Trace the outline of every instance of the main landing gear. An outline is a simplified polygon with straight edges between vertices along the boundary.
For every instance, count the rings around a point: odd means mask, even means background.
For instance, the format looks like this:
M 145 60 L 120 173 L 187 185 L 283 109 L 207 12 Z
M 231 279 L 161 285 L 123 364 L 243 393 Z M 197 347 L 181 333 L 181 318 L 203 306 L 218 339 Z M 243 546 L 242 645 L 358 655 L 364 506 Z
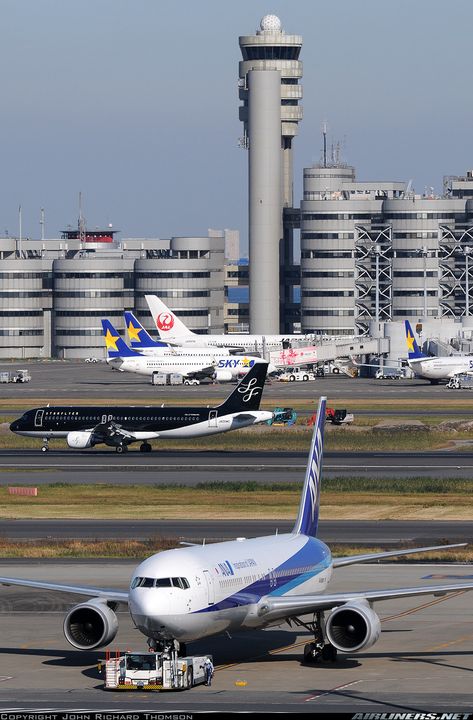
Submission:
M 309 623 L 304 623 L 298 618 L 291 618 L 296 625 L 302 626 L 314 634 L 314 641 L 306 644 L 303 653 L 303 661 L 306 663 L 314 663 L 320 660 L 327 662 L 337 662 L 337 649 L 329 643 L 325 643 L 324 630 L 324 616 L 322 612 L 316 612 L 313 621 Z
M 143 442 L 140 446 L 140 452 L 150 452 L 152 451 L 152 447 L 150 443 L 146 442 Z
M 123 444 L 118 444 L 115 449 L 118 454 L 122 454 L 128 452 L 128 446 Z

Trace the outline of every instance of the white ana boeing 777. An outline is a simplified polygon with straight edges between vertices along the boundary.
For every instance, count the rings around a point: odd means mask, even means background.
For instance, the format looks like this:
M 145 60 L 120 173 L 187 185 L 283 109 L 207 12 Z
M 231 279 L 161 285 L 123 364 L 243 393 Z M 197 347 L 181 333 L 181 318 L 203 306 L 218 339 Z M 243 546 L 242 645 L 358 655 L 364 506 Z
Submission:
M 258 629 L 287 622 L 302 626 L 313 635 L 313 641 L 307 644 L 304 651 L 306 659 L 321 658 L 334 661 L 337 651 L 352 653 L 372 647 L 380 635 L 380 621 L 373 607 L 376 602 L 402 597 L 445 594 L 473 588 L 473 582 L 425 585 L 421 586 L 331 593 L 328 588 L 333 570 L 349 565 L 438 548 L 420 548 L 333 558 L 327 545 L 317 538 L 326 399 L 320 398 L 297 520 L 291 533 L 168 550 L 151 556 L 134 570 L 129 588 L 122 591 L 55 583 L 0 576 L 1 584 L 77 593 L 91 598 L 72 608 L 64 619 L 64 636 L 75 648 L 89 650 L 103 646 L 113 641 L 119 625 L 115 611 L 118 603 L 127 604 L 134 624 L 148 639 L 149 647 L 179 646 L 183 652 L 185 643 L 227 632 Z

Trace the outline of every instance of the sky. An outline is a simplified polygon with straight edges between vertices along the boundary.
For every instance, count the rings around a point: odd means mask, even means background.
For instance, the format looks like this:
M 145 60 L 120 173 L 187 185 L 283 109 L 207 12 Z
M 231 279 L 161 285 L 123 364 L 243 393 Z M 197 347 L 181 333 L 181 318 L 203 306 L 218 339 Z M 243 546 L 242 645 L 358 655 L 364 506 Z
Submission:
M 431 187 L 440 195 L 444 175 L 462 175 L 472 167 L 473 94 L 471 83 L 471 29 L 473 25 L 473 1 L 465 0 L 353 0 L 264 0 L 0 0 L 0 86 L 1 90 L 0 143 L 1 182 L 0 205 L 0 236 L 19 234 L 19 205 L 21 209 L 23 237 L 40 238 L 40 208 L 45 210 L 45 237 L 55 237 L 69 225 L 77 227 L 80 191 L 83 211 L 89 228 L 113 225 L 123 237 L 168 237 L 184 235 L 206 235 L 209 227 L 239 229 L 244 250 L 247 236 L 247 152 L 237 146 L 243 130 L 238 118 L 238 35 L 254 34 L 264 14 L 278 14 L 285 32 L 303 36 L 303 120 L 293 145 L 295 204 L 301 199 L 303 169 L 320 160 L 322 143 L 321 126 L 327 120 L 329 141 L 342 143 L 342 159 L 356 167 L 358 180 L 411 180 L 417 193 Z

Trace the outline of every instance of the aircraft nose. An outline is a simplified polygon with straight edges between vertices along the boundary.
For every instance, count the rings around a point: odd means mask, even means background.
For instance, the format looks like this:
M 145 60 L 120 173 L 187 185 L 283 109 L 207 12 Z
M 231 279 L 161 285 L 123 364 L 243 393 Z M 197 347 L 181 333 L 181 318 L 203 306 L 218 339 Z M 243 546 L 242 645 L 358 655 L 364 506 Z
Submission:
M 165 588 L 149 588 L 141 587 L 130 590 L 129 599 L 129 603 L 130 611 L 134 618 L 140 620 L 140 624 L 147 624 L 147 620 L 151 621 L 170 612 L 170 602 L 169 595 Z
M 12 422 L 9 427 L 10 427 L 10 431 L 15 432 L 17 432 L 18 431 L 20 426 L 20 421 L 18 420 L 16 420 Z

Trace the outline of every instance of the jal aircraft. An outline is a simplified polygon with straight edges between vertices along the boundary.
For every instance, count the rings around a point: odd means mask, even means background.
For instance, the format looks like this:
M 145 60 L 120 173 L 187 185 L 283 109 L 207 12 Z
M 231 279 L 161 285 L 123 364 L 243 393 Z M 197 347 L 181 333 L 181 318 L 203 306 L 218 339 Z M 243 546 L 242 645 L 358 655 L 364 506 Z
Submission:
M 273 372 L 277 369 L 272 365 L 268 366 L 267 361 L 257 356 L 245 355 L 232 356 L 227 349 L 221 351 L 216 348 L 201 347 L 185 348 L 173 348 L 164 343 L 164 347 L 156 348 L 156 354 L 146 356 L 128 347 L 113 326 L 108 320 L 103 319 L 102 323 L 104 338 L 107 350 L 107 362 L 120 371 L 129 372 L 150 376 L 158 372 L 182 374 L 186 378 L 193 378 L 197 379 L 212 378 L 219 382 L 227 382 L 246 374 L 253 365 L 261 363 L 268 367 L 268 372 Z
M 222 347 L 238 350 L 260 350 L 265 347 L 269 350 L 281 350 L 283 341 L 295 341 L 299 343 L 304 340 L 307 345 L 313 345 L 314 335 L 256 335 L 242 334 L 210 335 L 197 334 L 192 331 L 155 295 L 145 295 L 153 321 L 157 329 L 161 340 L 176 345 L 187 347 L 197 346 Z
M 151 452 L 150 440 L 166 438 L 176 439 L 198 437 L 225 432 L 265 422 L 273 418 L 273 412 L 259 410 L 267 369 L 267 363 L 261 362 L 254 365 L 225 401 L 214 408 L 174 406 L 49 406 L 30 410 L 10 425 L 10 430 L 16 434 L 43 438 L 42 451 L 47 452 L 50 438 L 65 438 L 70 448 L 85 449 L 102 443 L 114 447 L 117 453 L 126 452 L 130 444 L 141 441 L 140 452 Z
M 433 383 L 437 383 L 441 380 L 448 380 L 456 375 L 465 373 L 469 374 L 473 373 L 473 356 L 455 355 L 439 357 L 439 356 L 430 357 L 422 353 L 415 339 L 410 323 L 406 319 L 405 324 L 406 340 L 408 351 L 408 364 L 417 377 L 429 380 Z
M 180 644 L 180 652 L 185 653 L 185 644 L 202 638 L 243 630 L 253 630 L 286 623 L 303 627 L 314 637 L 304 648 L 305 659 L 335 660 L 337 651 L 351 653 L 366 650 L 375 644 L 381 633 L 380 619 L 372 606 L 379 602 L 396 598 L 443 594 L 473 589 L 473 582 L 425 585 L 385 589 L 363 590 L 330 593 L 329 584 L 332 573 L 345 566 L 436 549 L 431 547 L 363 554 L 346 557 L 332 558 L 329 547 L 317 538 L 326 404 L 326 398 L 320 398 L 297 519 L 291 533 L 193 546 L 163 551 L 150 557 L 135 568 L 128 589 L 116 590 L 78 585 L 73 582 L 63 584 L 12 577 L 0 577 L 0 584 L 24 586 L 36 589 L 77 593 L 90 598 L 70 609 L 64 620 L 64 636 L 76 649 L 87 650 L 101 647 L 113 641 L 118 629 L 118 621 L 115 609 L 119 603 L 127 605 L 136 628 L 144 634 L 151 649 Z

